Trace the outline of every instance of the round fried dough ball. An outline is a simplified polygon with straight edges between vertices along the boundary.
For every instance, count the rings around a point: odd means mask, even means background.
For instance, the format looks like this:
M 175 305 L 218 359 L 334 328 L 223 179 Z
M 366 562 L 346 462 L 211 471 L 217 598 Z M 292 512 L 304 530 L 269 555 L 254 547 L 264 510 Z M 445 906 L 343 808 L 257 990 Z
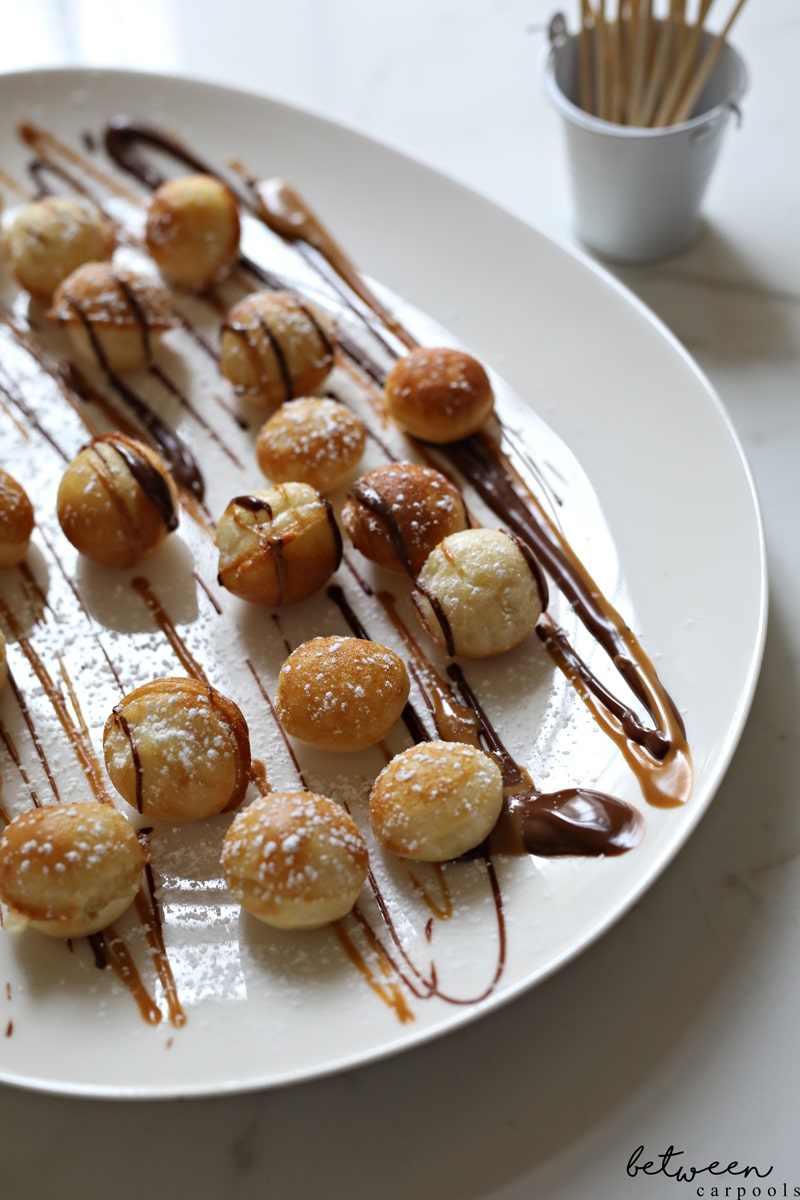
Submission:
M 97 207 L 87 202 L 63 197 L 48 197 L 28 204 L 17 214 L 6 235 L 5 243 L 15 277 L 21 286 L 40 302 L 49 303 L 56 288 L 77 268 L 88 262 L 98 262 L 110 259 L 115 249 L 116 239 L 113 227 Z
M 54 937 L 80 937 L 100 931 L 124 913 L 139 891 L 146 855 L 131 824 L 111 806 L 94 800 L 30 809 L 11 821 L 0 840 L 0 897 L 8 907 L 7 927 L 18 929 L 27 926 Z
M 404 663 L 394 651 L 378 643 L 353 637 L 317 637 L 305 642 L 291 653 L 280 670 L 275 704 L 277 714 L 286 732 L 302 741 L 323 749 L 344 752 L 357 751 L 376 744 L 387 735 L 401 715 L 409 694 L 409 677 Z
M 342 807 L 324 796 L 305 791 L 271 793 L 258 799 L 235 818 L 224 840 L 221 855 L 222 870 L 231 893 L 246 911 L 273 927 L 285 929 L 313 929 L 338 920 L 351 910 L 367 876 L 368 850 L 356 823 Z
M 87 361 L 98 363 L 110 372 L 123 372 L 140 368 L 150 362 L 157 337 L 174 324 L 169 293 L 155 278 L 107 263 L 92 262 L 80 267 L 65 279 L 56 290 L 48 316 L 66 327 L 76 352 Z
M 300 297 L 290 293 L 261 291 L 247 296 L 231 309 L 222 327 L 220 350 L 220 370 L 239 392 L 258 397 L 272 407 L 285 401 L 314 394 L 326 379 L 333 365 L 335 349 L 335 334 L 329 317 Z
M 161 678 L 137 688 L 115 706 L 106 723 L 103 738 L 105 764 L 113 784 L 126 801 L 149 819 L 181 822 L 208 817 L 240 805 L 249 784 L 251 759 L 248 726 L 238 706 L 210 685 L 191 678 Z
M 430 637 L 450 654 L 471 658 L 483 658 L 501 653 L 520 643 L 534 627 L 546 603 L 547 593 L 545 580 L 530 550 L 514 536 L 500 530 L 480 528 L 467 530 L 447 537 L 431 552 L 417 579 L 417 588 L 412 596 L 420 621 Z
M 238 257 L 240 234 L 240 222 L 235 196 L 222 181 L 208 174 L 194 174 L 167 181 L 155 190 L 148 208 L 145 237 L 148 250 L 164 278 L 172 285 L 193 292 L 201 293 L 221 282 L 230 273 Z
M 444 537 L 468 527 L 466 508 L 458 489 L 438 471 L 411 463 L 391 463 L 371 470 L 352 485 L 342 511 L 342 523 L 353 544 L 366 558 L 390 570 L 416 575 L 432 550 Z
M 243 600 L 271 606 L 286 605 L 305 598 L 321 588 L 340 564 L 342 551 L 341 537 L 329 502 L 314 489 L 305 483 L 290 482 L 235 498 L 230 502 L 217 525 L 216 542 L 219 552 L 219 583 Z
M 277 483 L 292 481 L 304 482 L 324 493 L 334 489 L 350 475 L 363 453 L 366 436 L 365 426 L 352 411 L 336 401 L 326 398 L 306 397 L 282 404 L 261 429 L 255 446 L 259 465 L 266 476 Z
M 159 455 L 146 445 L 119 433 L 111 433 L 96 438 L 80 451 L 64 473 L 57 493 L 57 516 L 64 534 L 77 550 L 96 562 L 117 567 L 130 567 L 155 550 L 179 524 L 177 488 Z
M 446 443 L 464 438 L 478 431 L 493 411 L 494 399 L 491 383 L 483 366 L 470 355 L 456 349 L 418 347 L 397 361 L 387 377 L 384 396 L 387 409 L 400 426 L 413 436 L 432 443 Z
M 0 468 L 0 569 L 17 565 L 25 559 L 34 525 L 34 510 L 26 491 L 8 472 Z
M 495 826 L 503 806 L 503 784 L 501 770 L 493 758 L 474 746 L 455 742 L 431 741 L 413 746 L 394 757 L 378 776 L 371 791 L 369 805 L 371 825 L 376 836 L 384 847 L 402 857 L 426 861 L 442 861 L 459 857 L 480 844 Z
M 0 632 L 0 691 L 6 683 L 8 676 L 7 656 L 6 645 L 6 639 L 1 629 Z

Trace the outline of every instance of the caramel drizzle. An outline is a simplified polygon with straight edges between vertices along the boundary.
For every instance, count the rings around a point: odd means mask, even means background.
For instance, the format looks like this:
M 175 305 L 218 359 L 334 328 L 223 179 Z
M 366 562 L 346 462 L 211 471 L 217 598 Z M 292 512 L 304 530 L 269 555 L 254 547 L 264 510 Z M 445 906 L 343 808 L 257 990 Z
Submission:
M 129 949 L 112 924 L 102 931 L 89 936 L 88 940 L 94 952 L 96 966 L 101 970 L 109 965 L 134 999 L 144 1020 L 151 1025 L 158 1025 L 162 1019 L 162 1012 L 145 987 Z
M 101 652 L 118 688 L 123 691 L 123 684 L 116 666 L 108 652 L 97 630 L 94 618 L 87 608 L 74 580 L 69 574 L 56 548 L 42 526 L 38 527 L 38 534 L 44 542 L 60 574 L 70 590 L 77 603 L 81 613 L 91 628 L 94 640 Z
M 61 799 L 57 783 L 31 714 L 24 697 L 11 672 L 9 672 L 8 683 L 12 690 L 19 710 L 30 735 L 32 744 L 45 774 L 56 801 Z
M 52 611 L 45 593 L 27 563 L 25 560 L 17 566 L 22 584 L 22 590 L 29 607 L 34 623 L 45 623 L 47 619 L 47 612 Z
M 413 349 L 418 342 L 367 286 L 361 275 L 343 249 L 296 191 L 281 179 L 257 181 L 250 177 L 248 181 L 255 196 L 255 213 L 274 232 L 289 241 L 302 243 L 316 250 L 345 284 L 378 318 L 406 348 Z
M 142 599 L 152 615 L 157 626 L 164 635 L 187 674 L 199 681 L 208 684 L 208 679 L 203 669 L 194 657 L 158 598 L 149 580 L 142 576 L 137 576 L 131 582 L 131 587 Z
M 76 720 L 71 716 L 61 689 L 56 686 L 42 660 L 28 639 L 24 636 L 16 618 L 5 603 L 0 599 L 0 612 L 40 683 L 57 716 L 63 730 L 96 799 L 105 803 L 112 803 L 103 781 L 103 771 L 94 751 L 88 731 L 79 708 L 76 708 Z M 62 662 L 62 677 L 66 682 L 75 706 L 75 693 Z M 48 766 L 48 778 L 55 782 Z
M 369 987 L 385 1005 L 394 1012 L 401 1024 L 412 1022 L 415 1018 L 403 994 L 394 964 L 357 904 L 348 917 L 335 923 L 332 930 L 349 960 L 362 976 Z M 346 925 L 353 922 L 363 935 L 377 965 L 371 965 L 353 938 Z
M 666 747 L 656 731 L 637 732 L 635 717 L 617 703 L 603 687 L 570 645 L 562 631 L 548 618 L 543 618 L 537 627 L 537 632 L 557 666 L 570 682 L 600 728 L 616 745 L 639 782 L 645 800 L 654 807 L 676 807 L 688 800 L 692 785 L 691 759 L 684 741 L 667 739 Z M 655 671 L 644 670 L 643 678 L 652 698 L 646 706 L 656 714 L 656 718 L 668 728 L 673 715 L 665 706 Z
M 245 470 L 245 465 L 236 453 L 197 409 L 188 397 L 160 365 L 153 363 L 149 367 L 149 372 L 189 413 L 210 439 L 216 443 L 232 464 L 241 470 Z M 182 325 L 187 326 L 189 322 L 183 321 Z
M 145 870 L 145 882 L 136 897 L 136 907 L 139 918 L 143 924 L 158 978 L 164 993 L 171 1024 L 178 1029 L 186 1024 L 187 1017 L 179 998 L 178 991 L 165 943 L 164 937 L 162 913 L 156 897 L 155 881 L 149 859 L 149 833 L 143 832 L 139 836 L 148 854 L 148 861 Z
M 51 434 L 44 427 L 39 420 L 35 412 L 24 398 L 20 390 L 16 387 L 3 370 L 1 374 L 5 377 L 0 379 L 0 392 L 10 404 L 14 406 L 37 432 L 50 446 L 65 463 L 69 462 L 69 457 Z M 0 309 L 0 320 L 5 321 L 5 315 Z
M 504 972 L 507 954 L 507 935 L 503 900 L 493 861 L 488 851 L 484 849 L 472 856 L 482 858 L 491 892 L 497 924 L 498 945 L 495 969 L 489 981 L 481 992 L 467 997 L 454 996 L 439 985 L 436 961 L 431 961 L 427 973 L 416 965 L 403 943 L 384 897 L 371 870 L 367 873 L 369 884 L 384 925 L 405 969 L 398 962 L 385 945 L 376 930 L 372 929 L 372 936 L 382 955 L 393 968 L 397 976 L 416 999 L 423 1000 L 435 997 L 454 1006 L 470 1006 L 484 1001 L 494 992 Z M 430 931 L 426 926 L 426 940 L 430 941 Z
M 18 127 L 18 135 L 42 160 L 53 166 L 53 155 L 61 156 L 107 190 L 115 193 L 134 203 L 138 202 L 138 196 L 133 192 L 122 187 L 118 179 L 100 170 L 83 155 L 62 142 L 50 132 L 30 121 L 22 121 Z M 73 178 L 70 182 L 79 192 L 84 189 Z
M 413 887 L 436 919 L 444 921 L 452 918 L 454 911 L 454 905 L 448 882 L 445 875 L 443 864 L 434 862 L 431 866 L 440 894 L 440 899 L 435 899 L 411 869 L 408 873 L 408 878 Z
M 263 797 L 268 796 L 273 790 L 269 782 L 266 766 L 262 760 L 256 758 L 252 758 L 250 768 L 250 777 L 251 781 L 259 793 Z
M 407 652 L 411 656 L 410 669 L 433 718 L 437 731 L 442 739 L 479 746 L 478 721 L 472 709 L 456 700 L 449 685 L 442 680 L 398 612 L 396 597 L 385 589 L 377 593 L 377 598 L 403 642 Z

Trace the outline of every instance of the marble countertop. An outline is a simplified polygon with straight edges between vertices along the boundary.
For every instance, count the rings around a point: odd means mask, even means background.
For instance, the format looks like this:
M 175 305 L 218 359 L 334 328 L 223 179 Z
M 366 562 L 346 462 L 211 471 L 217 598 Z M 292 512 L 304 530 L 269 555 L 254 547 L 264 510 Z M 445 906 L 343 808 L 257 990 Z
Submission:
M 706 372 L 727 408 L 751 464 L 763 508 L 771 588 L 770 622 L 763 670 L 748 725 L 713 806 L 683 851 L 638 905 L 603 939 L 544 985 L 475 1025 L 403 1056 L 321 1081 L 262 1094 L 180 1103 L 95 1103 L 0 1088 L 0 1189 L 7 1195 L 79 1197 L 195 1197 L 437 1196 L 445 1200 L 540 1200 L 799 1195 L 800 1173 L 797 1132 L 800 962 L 800 822 L 795 769 L 800 686 L 800 559 L 796 523 L 800 505 L 800 275 L 799 113 L 793 99 L 800 38 L 800 12 L 794 0 L 752 1 L 742 13 L 734 39 L 751 69 L 742 125 L 726 146 L 707 198 L 703 236 L 689 251 L 663 264 L 614 271 L 670 327 Z M 325 113 L 450 173 L 567 245 L 574 244 L 561 131 L 542 91 L 541 71 L 552 4 L 539 0 L 415 0 L 383 9 L 368 0 L 227 0 L 137 0 L 134 19 L 119 20 L 120 6 L 97 0 L 5 0 L 0 70 L 68 64 L 145 68 L 234 83 Z M 628 1177 L 625 1164 L 640 1144 L 652 1159 L 674 1146 L 685 1165 L 752 1164 L 770 1176 Z

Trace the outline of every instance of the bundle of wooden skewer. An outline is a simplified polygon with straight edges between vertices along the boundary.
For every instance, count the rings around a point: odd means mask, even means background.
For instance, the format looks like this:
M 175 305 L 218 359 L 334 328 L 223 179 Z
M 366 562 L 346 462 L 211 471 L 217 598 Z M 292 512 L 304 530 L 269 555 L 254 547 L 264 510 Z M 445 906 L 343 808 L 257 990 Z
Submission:
M 687 0 L 668 0 L 668 11 L 659 17 L 652 0 L 581 0 L 581 22 L 578 37 L 581 107 L 592 114 L 615 123 L 658 128 L 688 120 L 709 78 L 731 29 L 746 0 L 737 0 L 720 33 L 708 38 L 706 24 L 714 0 L 699 0 L 693 17 L 687 10 Z M 606 12 L 615 5 L 616 11 Z

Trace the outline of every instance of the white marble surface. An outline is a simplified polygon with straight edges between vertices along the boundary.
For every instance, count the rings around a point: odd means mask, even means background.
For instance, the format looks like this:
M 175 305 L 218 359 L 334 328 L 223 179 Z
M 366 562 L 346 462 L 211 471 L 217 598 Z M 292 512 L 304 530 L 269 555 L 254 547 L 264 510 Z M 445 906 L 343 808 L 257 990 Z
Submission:
M 704 236 L 689 252 L 663 265 L 618 271 L 620 278 L 654 309 L 693 353 L 724 400 L 752 465 L 763 505 L 771 580 L 771 617 L 763 674 L 742 743 L 712 809 L 683 852 L 638 906 L 603 940 L 548 983 L 477 1025 L 391 1061 L 284 1091 L 212 1101 L 156 1104 L 71 1101 L 0 1088 L 0 1191 L 6 1196 L 119 1197 L 361 1196 L 573 1200 L 707 1195 L 756 1196 L 757 1178 L 627 1178 L 625 1164 L 639 1143 L 654 1157 L 673 1145 L 697 1168 L 716 1159 L 773 1168 L 760 1195 L 794 1195 L 800 1184 L 797 1126 L 798 992 L 800 985 L 800 810 L 797 804 L 796 733 L 800 694 L 800 562 L 796 521 L 799 510 L 800 186 L 796 92 L 800 15 L 796 0 L 750 0 L 734 37 L 752 72 L 742 128 L 730 138 L 708 196 Z M 125 6 L 98 0 L 5 0 L 0 69 L 71 63 L 151 68 L 236 83 L 328 114 L 407 151 L 470 184 L 562 241 L 570 242 L 569 199 L 558 124 L 540 89 L 545 26 L 555 6 L 545 0 L 408 0 L 392 7 L 367 0 L 226 0 L 141 0 Z

